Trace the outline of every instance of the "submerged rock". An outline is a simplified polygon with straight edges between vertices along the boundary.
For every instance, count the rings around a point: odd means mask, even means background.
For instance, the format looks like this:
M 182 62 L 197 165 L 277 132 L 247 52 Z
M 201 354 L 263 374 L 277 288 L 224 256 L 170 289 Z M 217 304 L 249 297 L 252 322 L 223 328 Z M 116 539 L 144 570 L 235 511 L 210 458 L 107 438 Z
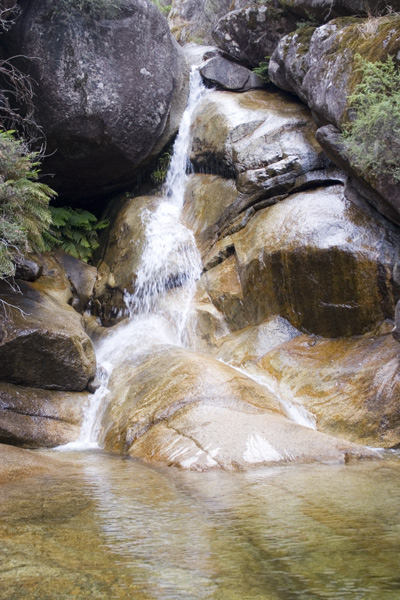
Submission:
M 84 393 L 51 391 L 29 387 L 16 386 L 8 383 L 0 382 L 0 442 L 32 448 L 41 447 L 53 447 L 73 441 L 78 438 L 83 415 L 83 407 L 89 398 L 89 393 Z
M 398 345 L 390 335 L 331 340 L 318 338 L 313 338 L 303 335 L 285 343 L 265 356 L 260 363 L 264 371 L 275 379 L 278 393 L 284 398 L 295 398 L 316 415 L 318 429 L 333 435 L 342 437 L 357 443 L 387 448 L 400 445 L 400 408 L 399 404 L 400 384 L 400 357 Z
M 8 35 L 6 44 L 8 55 L 32 57 L 28 66 L 22 64 L 22 70 L 28 70 L 33 81 L 37 82 L 34 98 L 36 122 L 43 128 L 47 143 L 44 165 L 45 172 L 55 173 L 51 185 L 71 203 L 92 199 L 125 187 L 135 179 L 139 167 L 156 156 L 177 130 L 187 97 L 188 72 L 183 53 L 170 33 L 166 20 L 152 3 L 145 0 L 132 0 L 114 3 L 88 3 L 86 10 L 72 2 L 61 4 L 55 0 L 34 3 L 23 0 L 21 16 Z
M 5 444 L 0 444 L 0 483 L 7 483 L 21 477 L 31 476 L 34 473 L 56 470 L 60 469 L 60 463 L 52 457 L 47 456 L 31 451 L 13 447 Z

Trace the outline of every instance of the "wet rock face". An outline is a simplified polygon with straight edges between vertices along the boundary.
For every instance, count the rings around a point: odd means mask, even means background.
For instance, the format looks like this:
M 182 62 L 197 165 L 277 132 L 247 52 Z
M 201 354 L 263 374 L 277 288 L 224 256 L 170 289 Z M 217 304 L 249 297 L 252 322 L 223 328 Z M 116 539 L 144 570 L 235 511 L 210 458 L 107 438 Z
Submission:
M 206 271 L 202 278 L 202 284 L 213 304 L 224 316 L 232 331 L 260 323 L 270 316 L 279 314 L 299 329 L 330 337 L 357 335 L 369 330 L 387 318 L 393 318 L 397 292 L 391 275 L 398 244 L 396 228 L 370 215 L 363 201 L 359 206 L 344 196 L 343 173 L 333 168 L 315 140 L 315 125 L 306 108 L 295 101 L 279 94 L 257 91 L 241 95 L 211 92 L 199 107 L 193 126 L 192 158 L 196 170 L 210 170 L 212 174 L 196 174 L 191 177 L 186 191 L 184 217 L 189 226 L 193 229 L 201 251 Z
M 300 336 L 272 351 L 263 358 L 260 364 L 266 373 L 274 378 L 278 386 L 278 392 L 283 397 L 296 397 L 305 407 L 316 415 L 318 429 L 333 435 L 343 437 L 357 443 L 385 447 L 397 446 L 400 442 L 400 410 L 398 400 L 400 389 L 400 358 L 398 345 L 390 334 L 382 336 L 366 336 L 362 338 L 330 340 Z
M 82 12 L 71 3 L 68 11 L 53 0 L 32 3 L 25 0 L 22 4 L 23 12 L 17 24 L 8 34 L 7 53 L 35 57 L 29 64 L 30 75 L 38 84 L 35 90 L 35 119 L 43 129 L 47 140 L 45 172 L 56 173 L 50 184 L 72 203 L 93 198 L 123 187 L 132 182 L 139 167 L 156 155 L 176 131 L 186 102 L 187 90 L 187 67 L 181 51 L 170 33 L 165 19 L 153 4 L 144 0 L 132 0 L 121 2 L 115 11 L 105 3 L 100 12 Z
M 233 235 L 240 278 L 247 310 L 252 322 L 260 322 L 269 312 L 280 314 L 289 320 L 295 327 L 328 337 L 359 334 L 371 329 L 386 318 L 392 318 L 394 311 L 394 291 L 391 273 L 397 245 L 396 234 L 365 215 L 344 198 L 342 185 L 296 194 L 274 206 L 258 213 L 243 230 Z
M 285 35 L 295 30 L 297 18 L 283 10 L 276 8 L 272 4 L 259 6 L 254 5 L 230 12 L 219 20 L 212 32 L 213 39 L 217 46 L 242 63 L 252 68 L 258 66 L 260 62 L 265 61 L 267 57 L 271 56 L 281 38 Z
M 125 292 L 133 293 L 135 285 L 136 276 L 140 263 L 145 244 L 146 214 L 155 210 L 160 201 L 157 197 L 142 196 L 123 201 L 115 219 L 109 228 L 107 234 L 107 239 L 104 243 L 102 255 L 98 265 L 98 277 L 94 291 L 94 297 L 95 309 L 99 314 L 105 326 L 111 326 L 128 315 L 125 299 Z
M 17 287 L 13 289 L 4 281 L 0 282 L 0 297 L 3 302 L 0 326 L 0 380 L 23 385 L 47 389 L 83 391 L 94 374 L 96 362 L 92 344 L 83 328 L 82 317 L 69 304 L 73 302 L 73 292 L 67 277 L 55 259 L 50 256 L 45 258 L 42 276 L 34 282 L 16 281 Z
M 308 110 L 300 102 L 282 93 L 263 90 L 256 90 L 242 94 L 215 92 L 207 95 L 197 111 L 192 128 L 193 143 L 192 141 L 191 159 L 196 171 L 222 175 L 225 178 L 235 178 L 238 191 L 240 196 L 235 204 L 236 215 L 261 199 L 271 198 L 294 190 L 297 185 L 303 186 L 309 177 L 323 177 L 329 180 L 325 170 L 330 164 L 315 139 L 315 124 Z M 234 221 L 233 214 L 229 220 Z
M 172 347 L 166 347 L 135 361 L 128 361 L 114 372 L 110 384 L 113 395 L 104 421 L 109 424 L 105 437 L 105 446 L 108 450 L 187 469 L 202 470 L 217 468 L 241 470 L 263 465 L 285 462 L 308 462 L 312 460 L 345 460 L 346 455 L 362 456 L 370 453 L 357 446 L 297 425 L 286 418 L 283 409 L 272 393 L 233 369 L 210 358 Z

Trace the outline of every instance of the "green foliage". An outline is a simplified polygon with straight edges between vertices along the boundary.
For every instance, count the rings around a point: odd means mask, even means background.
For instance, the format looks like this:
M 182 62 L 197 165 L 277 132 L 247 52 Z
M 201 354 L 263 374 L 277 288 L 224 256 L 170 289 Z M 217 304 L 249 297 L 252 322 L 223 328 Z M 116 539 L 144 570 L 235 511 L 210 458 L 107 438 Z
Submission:
M 369 62 L 358 55 L 359 69 L 362 75 L 362 79 L 349 99 L 350 107 L 355 117 L 344 129 L 342 140 L 344 147 L 354 166 L 364 173 L 376 177 L 384 175 L 388 175 L 400 182 L 400 72 L 390 55 L 385 62 Z
M 310 12 L 306 10 L 305 12 L 306 14 L 306 18 L 304 18 L 300 21 L 296 23 L 297 30 L 299 30 L 318 27 L 319 23 L 317 19 Z
M 160 0 L 150 0 L 160 11 L 164 16 L 168 16 L 169 13 L 171 9 L 171 4 L 166 5 L 162 4 Z
M 165 152 L 162 156 L 158 158 L 155 169 L 151 172 L 150 177 L 153 183 L 157 185 L 161 185 L 165 181 L 167 174 L 170 162 L 171 156 L 169 152 Z
M 37 154 L 28 150 L 25 142 L 16 139 L 12 131 L 0 131 L 0 278 L 12 276 L 15 271 L 13 260 L 17 253 L 23 254 L 33 250 L 44 250 L 42 234 L 49 227 L 51 220 L 49 205 L 50 198 L 57 195 L 51 188 L 37 180 L 39 175 Z
M 265 57 L 265 61 L 260 62 L 258 67 L 254 68 L 253 71 L 260 79 L 266 83 L 270 82 L 269 76 L 268 73 L 269 68 L 270 56 L 266 56 L 268 57 Z
M 45 232 L 43 236 L 46 244 L 46 249 L 50 250 L 58 247 L 67 253 L 86 262 L 91 258 L 94 251 L 99 246 L 98 239 L 98 231 L 108 226 L 108 221 L 98 221 L 95 215 L 86 210 L 80 209 L 74 209 L 70 207 L 54 207 L 50 207 L 52 221 L 49 230 Z

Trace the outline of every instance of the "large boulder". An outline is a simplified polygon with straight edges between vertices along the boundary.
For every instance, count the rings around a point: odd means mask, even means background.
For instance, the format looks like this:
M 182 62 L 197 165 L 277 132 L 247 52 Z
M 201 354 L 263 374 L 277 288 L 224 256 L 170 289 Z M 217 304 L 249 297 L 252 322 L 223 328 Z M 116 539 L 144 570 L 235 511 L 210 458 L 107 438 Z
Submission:
M 397 230 L 369 216 L 344 196 L 343 186 L 338 185 L 299 193 L 257 213 L 242 230 L 232 235 L 236 254 L 237 266 L 242 288 L 246 315 L 251 323 L 259 323 L 270 314 L 279 314 L 289 320 L 297 329 L 328 337 L 357 335 L 370 330 L 387 318 L 393 318 L 398 291 L 392 279 L 392 271 L 398 249 Z
M 219 20 L 213 30 L 212 34 L 215 44 L 240 62 L 252 67 L 258 66 L 260 62 L 271 56 L 281 38 L 285 35 L 295 30 L 298 18 L 283 10 L 270 4 L 259 6 L 255 4 L 230 12 Z
M 14 287 L 4 280 L 0 282 L 0 299 L 2 312 L 0 318 L 0 380 L 23 385 L 47 389 L 81 391 L 85 389 L 90 379 L 94 377 L 96 366 L 94 350 L 91 342 L 84 330 L 83 317 L 71 307 L 74 295 L 70 282 L 58 262 L 50 255 L 43 258 L 44 267 L 42 275 L 35 282 L 17 281 Z
M 336 340 L 322 339 L 303 335 L 284 344 L 267 354 L 260 363 L 266 375 L 275 379 L 277 393 L 283 398 L 291 400 L 296 399 L 316 415 L 318 429 L 333 435 L 342 437 L 357 443 L 379 447 L 391 447 L 400 445 L 400 411 L 399 404 L 400 382 L 400 357 L 398 345 L 390 334 Z
M 202 470 L 217 468 L 241 470 L 263 465 L 292 462 L 306 462 L 322 460 L 343 461 L 349 456 L 372 456 L 369 451 L 353 444 L 336 439 L 290 421 L 278 400 L 268 389 L 218 361 L 174 347 L 166 346 L 137 358 L 125 360 L 113 373 L 109 382 L 110 401 L 103 420 L 106 425 L 105 446 L 108 450 L 187 469 Z
M 202 276 L 201 282 L 213 304 L 224 316 L 231 331 L 237 331 L 248 325 L 257 325 L 272 315 L 281 315 L 298 329 L 329 337 L 358 335 L 371 330 L 388 318 L 392 320 L 399 289 L 392 276 L 399 246 L 397 229 L 382 218 L 376 218 L 361 201 L 357 204 L 345 197 L 343 185 L 334 185 L 297 193 L 269 207 L 258 210 L 239 223 L 236 231 L 217 242 L 205 256 L 205 262 L 208 266 Z M 208 215 L 217 215 L 214 205 Z M 223 202 L 221 210 L 227 209 Z
M 35 58 L 21 64 L 22 69 L 28 71 L 35 84 L 35 120 L 43 130 L 47 140 L 45 171 L 55 174 L 51 182 L 52 186 L 71 203 L 91 199 L 127 185 L 133 181 L 139 168 L 157 154 L 176 131 L 186 102 L 188 77 L 186 62 L 181 50 L 170 33 L 166 20 L 154 5 L 146 0 L 130 0 L 119 3 L 103 3 L 99 9 L 98 2 L 85 11 L 80 3 L 61 3 L 55 0 L 43 0 L 34 3 L 22 0 L 22 15 L 7 36 L 5 47 L 8 54 Z
M 200 72 L 204 80 L 210 85 L 217 88 L 232 91 L 246 91 L 251 89 L 264 88 L 264 82 L 254 73 L 246 67 L 221 56 L 217 56 L 208 60 L 205 65 L 201 67 Z
M 83 416 L 83 407 L 90 397 L 88 393 L 51 391 L 36 388 L 19 386 L 8 383 L 0 382 L 0 442 L 10 444 L 32 448 L 41 447 L 53 447 L 73 441 L 79 437 L 81 423 Z

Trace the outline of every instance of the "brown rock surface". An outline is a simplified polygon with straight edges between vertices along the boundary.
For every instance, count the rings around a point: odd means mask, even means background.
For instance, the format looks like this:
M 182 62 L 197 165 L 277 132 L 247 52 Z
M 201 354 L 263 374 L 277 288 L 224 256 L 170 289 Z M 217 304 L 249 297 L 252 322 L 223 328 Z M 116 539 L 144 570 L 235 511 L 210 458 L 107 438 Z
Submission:
M 237 371 L 211 358 L 172 347 L 161 348 L 138 359 L 125 362 L 113 372 L 110 382 L 110 402 L 103 421 L 106 425 L 105 446 L 107 450 L 190 469 L 201 470 L 212 468 L 243 469 L 280 462 L 327 460 L 344 461 L 348 455 L 371 456 L 365 449 L 296 424 L 286 418 L 282 407 L 275 396 L 265 388 Z
M 374 446 L 391 447 L 400 444 L 400 356 L 398 343 L 390 335 L 331 340 L 310 337 L 303 335 L 285 343 L 269 353 L 262 359 L 260 366 L 276 380 L 278 393 L 287 398 L 295 398 L 317 416 L 317 428 L 332 435 L 343 437 L 356 443 Z

